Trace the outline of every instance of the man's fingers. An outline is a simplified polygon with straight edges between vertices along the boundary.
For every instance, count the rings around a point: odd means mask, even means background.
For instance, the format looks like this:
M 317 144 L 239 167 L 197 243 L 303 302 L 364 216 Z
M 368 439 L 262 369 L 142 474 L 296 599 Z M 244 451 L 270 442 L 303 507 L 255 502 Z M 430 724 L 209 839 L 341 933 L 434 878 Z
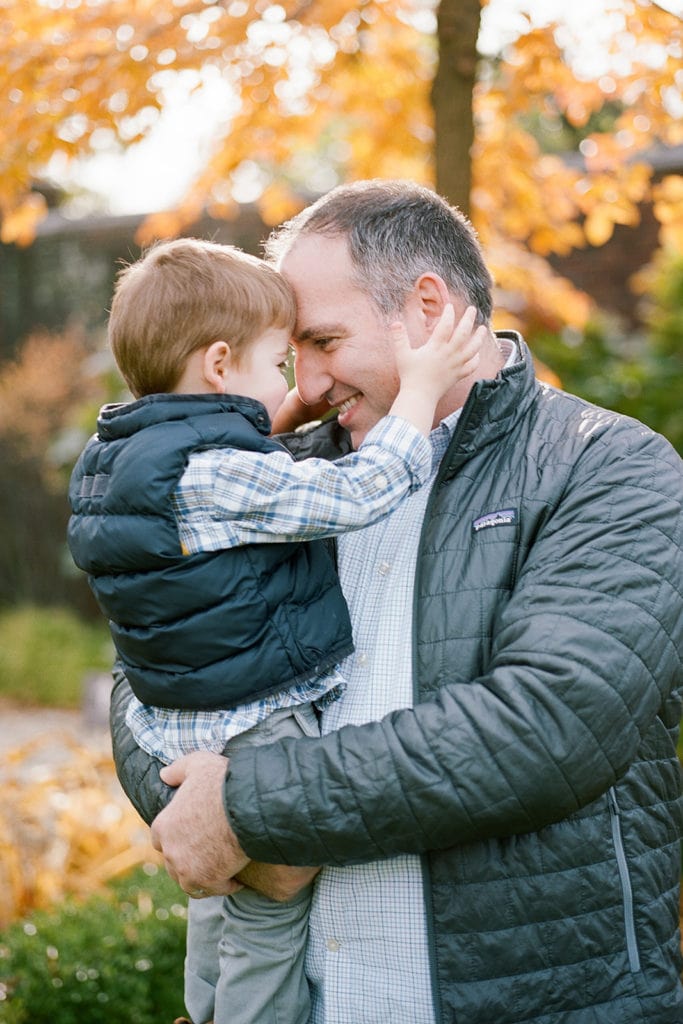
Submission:
M 163 782 L 172 787 L 178 787 L 184 782 L 188 774 L 187 757 L 182 757 L 161 769 L 160 776 Z

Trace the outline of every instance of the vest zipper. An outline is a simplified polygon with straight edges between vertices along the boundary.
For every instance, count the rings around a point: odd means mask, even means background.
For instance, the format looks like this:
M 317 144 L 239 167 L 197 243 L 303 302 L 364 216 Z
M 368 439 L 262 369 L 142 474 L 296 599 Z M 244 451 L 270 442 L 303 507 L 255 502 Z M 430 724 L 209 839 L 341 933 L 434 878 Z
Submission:
M 608 791 L 608 800 L 611 822 L 612 838 L 616 856 L 622 891 L 622 898 L 626 941 L 630 970 L 634 973 L 639 972 L 641 968 L 635 928 L 632 887 L 623 840 L 620 811 L 614 787 L 610 787 Z

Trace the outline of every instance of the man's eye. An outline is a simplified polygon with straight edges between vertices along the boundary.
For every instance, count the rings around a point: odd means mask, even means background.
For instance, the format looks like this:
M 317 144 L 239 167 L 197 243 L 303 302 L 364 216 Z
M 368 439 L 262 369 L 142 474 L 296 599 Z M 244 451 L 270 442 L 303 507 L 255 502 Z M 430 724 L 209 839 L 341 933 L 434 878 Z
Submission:
M 294 358 L 294 352 L 290 349 L 288 352 L 286 357 L 278 363 L 278 368 L 283 375 L 289 380 L 289 377 L 293 374 Z

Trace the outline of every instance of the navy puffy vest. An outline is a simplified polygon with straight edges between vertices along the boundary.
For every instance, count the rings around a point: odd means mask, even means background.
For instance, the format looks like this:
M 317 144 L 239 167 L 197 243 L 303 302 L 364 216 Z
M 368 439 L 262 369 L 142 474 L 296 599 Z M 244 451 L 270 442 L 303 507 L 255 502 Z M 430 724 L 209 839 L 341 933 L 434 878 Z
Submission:
M 98 420 L 98 434 L 91 439 L 74 468 L 69 491 L 72 512 L 67 538 L 75 563 L 85 571 L 101 609 L 109 620 L 114 643 L 136 696 L 145 703 L 176 708 L 228 708 L 272 693 L 325 671 L 353 650 L 348 613 L 326 542 L 258 544 L 189 556 L 182 554 L 170 498 L 193 451 L 224 447 L 266 452 L 283 448 L 268 436 L 269 422 L 264 406 L 252 399 L 213 395 L 151 395 L 129 404 L 104 407 Z

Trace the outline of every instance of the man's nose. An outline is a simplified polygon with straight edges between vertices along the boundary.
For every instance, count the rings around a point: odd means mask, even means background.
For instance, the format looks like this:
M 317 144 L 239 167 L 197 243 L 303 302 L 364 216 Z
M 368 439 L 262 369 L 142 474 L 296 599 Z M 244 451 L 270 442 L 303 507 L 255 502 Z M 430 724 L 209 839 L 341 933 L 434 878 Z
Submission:
M 312 347 L 303 347 L 295 349 L 295 378 L 300 397 L 307 405 L 314 405 L 321 401 L 331 390 L 333 379 L 324 366 L 324 357 Z

